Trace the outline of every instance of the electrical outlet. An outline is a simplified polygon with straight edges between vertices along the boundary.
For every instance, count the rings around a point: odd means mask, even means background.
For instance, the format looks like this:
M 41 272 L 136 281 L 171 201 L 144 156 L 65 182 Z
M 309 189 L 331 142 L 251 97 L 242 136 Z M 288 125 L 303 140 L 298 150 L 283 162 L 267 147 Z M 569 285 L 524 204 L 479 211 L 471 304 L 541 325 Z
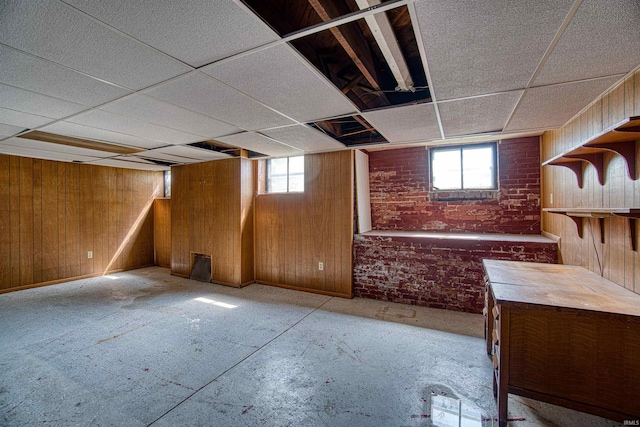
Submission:
M 92 251 L 88 251 L 87 254 L 87 258 L 90 259 L 93 257 L 93 253 Z
M 319 262 L 318 265 L 318 270 L 323 271 L 324 269 L 324 264 L 323 262 Z

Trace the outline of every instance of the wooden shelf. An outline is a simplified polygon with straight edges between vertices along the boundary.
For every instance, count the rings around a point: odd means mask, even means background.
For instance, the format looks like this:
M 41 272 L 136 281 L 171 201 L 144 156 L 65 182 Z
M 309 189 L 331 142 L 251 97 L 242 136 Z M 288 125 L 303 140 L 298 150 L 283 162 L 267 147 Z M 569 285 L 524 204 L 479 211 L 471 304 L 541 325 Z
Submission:
M 640 218 L 640 208 L 544 208 L 543 211 L 549 213 L 566 215 L 574 221 L 577 227 L 579 237 L 583 238 L 583 222 L 584 218 L 596 218 L 599 220 L 601 243 L 605 243 L 604 226 L 604 219 L 616 216 L 624 217 L 629 219 L 629 225 L 632 249 L 637 251 L 636 228 L 635 223 L 630 220 L 636 220 Z
M 548 165 L 564 166 L 572 170 L 576 175 L 579 188 L 583 188 L 583 166 L 587 163 L 591 164 L 596 168 L 600 184 L 604 185 L 605 172 L 604 167 L 604 153 L 608 151 L 614 152 L 624 158 L 626 162 L 628 175 L 633 180 L 637 180 L 636 167 L 636 154 L 640 137 L 640 116 L 628 118 L 620 122 L 576 146 L 542 163 L 543 166 Z

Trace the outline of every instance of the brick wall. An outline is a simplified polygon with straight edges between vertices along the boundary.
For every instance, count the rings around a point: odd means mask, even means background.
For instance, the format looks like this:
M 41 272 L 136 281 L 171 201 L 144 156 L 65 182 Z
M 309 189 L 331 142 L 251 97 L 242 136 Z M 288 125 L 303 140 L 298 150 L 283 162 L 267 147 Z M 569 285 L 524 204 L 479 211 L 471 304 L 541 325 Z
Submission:
M 536 262 L 555 263 L 557 258 L 557 245 L 549 239 L 547 243 L 526 241 L 526 236 L 520 241 L 501 241 L 365 236 L 357 235 L 354 242 L 355 251 L 354 268 L 354 296 L 453 310 L 478 313 L 482 311 L 484 299 L 483 271 L 482 258 Z
M 540 234 L 540 157 L 538 137 L 501 140 L 498 147 L 499 192 L 473 192 L 468 195 L 473 199 L 457 200 L 441 200 L 445 197 L 457 195 L 439 193 L 440 200 L 436 200 L 435 193 L 429 193 L 428 151 L 422 147 L 382 151 L 369 153 L 371 202 L 373 228 L 377 230 L 415 230 L 457 232 L 531 234 Z M 473 200 L 482 196 L 485 200 Z

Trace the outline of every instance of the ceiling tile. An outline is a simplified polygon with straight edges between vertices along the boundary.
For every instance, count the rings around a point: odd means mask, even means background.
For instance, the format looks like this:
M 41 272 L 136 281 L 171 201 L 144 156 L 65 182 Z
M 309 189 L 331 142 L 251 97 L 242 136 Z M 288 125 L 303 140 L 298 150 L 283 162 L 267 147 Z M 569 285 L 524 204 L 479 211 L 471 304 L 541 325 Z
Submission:
M 516 0 L 506 2 L 501 0 L 478 1 L 472 0 L 451 1 L 447 0 L 424 0 L 416 3 L 417 16 L 433 85 L 431 89 L 438 101 L 455 98 L 524 88 L 530 79 L 561 24 L 573 4 L 573 0 L 542 1 Z
M 96 165 L 113 167 L 140 170 L 161 171 L 170 170 L 169 166 L 158 165 L 151 162 L 146 162 L 141 159 L 128 156 L 120 156 L 118 157 L 110 158 L 106 159 L 94 160 L 88 163 L 92 165 Z
M 68 152 L 43 150 L 25 146 L 20 143 L 23 139 L 13 138 L 0 143 L 0 153 L 5 154 L 42 159 L 70 162 L 75 161 L 89 161 L 96 160 L 96 157 L 84 156 L 85 155 L 72 154 Z M 17 139 L 17 143 L 12 143 Z
M 615 77 L 551 86 L 540 87 L 527 90 L 515 114 L 505 130 L 507 131 L 558 127 L 564 124 L 576 114 L 616 82 L 619 78 Z
M 448 102 L 439 103 L 438 106 L 443 126 L 445 137 L 469 135 L 502 130 L 522 93 L 521 91 L 500 94 L 480 97 Z
M 115 28 L 124 32 L 143 42 L 195 67 L 198 67 L 276 40 L 278 36 L 256 16 L 231 0 L 190 0 L 186 1 L 164 0 L 108 0 L 63 0 L 68 3 Z
M 441 139 L 441 135 L 436 116 L 434 105 L 431 103 L 391 108 L 363 113 L 363 117 L 383 136 L 391 143 L 400 143 L 426 141 Z
M 4 46 L 0 44 L 0 82 L 17 87 L 83 105 L 94 106 L 113 100 L 130 93 L 130 91 L 96 80 L 69 69 L 53 63 Z
M 198 73 L 194 73 L 145 91 L 149 95 L 157 98 L 232 124 L 246 130 L 255 130 L 286 125 L 295 123 L 279 114 L 269 109 L 252 99 L 211 78 Z
M 187 146 L 179 145 L 181 146 L 170 146 L 152 150 L 137 154 L 138 156 L 169 160 L 172 161 L 181 161 L 185 163 L 192 163 L 198 161 L 203 161 L 216 160 L 226 158 L 231 158 L 228 154 L 217 152 L 210 150 Z
M 3 9 L 0 15 L 0 42 L 13 47 L 52 61 L 101 79 L 133 89 L 140 89 L 189 71 L 189 67 L 110 29 L 71 7 L 57 1 L 41 0 L 3 2 Z
M 79 112 L 88 108 L 85 106 L 29 91 L 0 83 L 0 106 L 9 109 L 37 115 L 55 118 L 62 118 Z
M 157 148 L 166 145 L 166 143 L 137 137 L 120 133 L 95 128 L 68 122 L 59 122 L 51 125 L 44 126 L 41 130 L 47 132 L 68 136 L 91 139 L 101 141 L 142 148 Z
M 295 148 L 302 150 L 307 153 L 322 151 L 339 150 L 344 149 L 345 145 L 319 131 L 304 125 L 293 125 L 295 126 L 284 127 L 262 131 L 261 133 Z
M 536 86 L 618 74 L 625 74 L 640 64 L 640 0 L 584 0 L 580 6 L 534 82 Z
M 69 122 L 139 137 L 152 140 L 168 143 L 185 143 L 198 141 L 202 139 L 201 136 L 176 130 L 139 120 L 100 110 L 96 110 L 81 114 L 69 120 Z
M 103 158 L 114 156 L 115 153 L 72 146 L 34 140 L 23 138 L 13 138 L 2 143 L 4 144 L 22 147 L 31 149 L 38 150 L 76 155 L 92 157 Z
M 102 108 L 103 110 L 149 122 L 200 135 L 206 138 L 212 138 L 239 132 L 241 130 L 232 125 L 222 122 L 201 114 L 189 111 L 171 104 L 154 99 L 144 95 L 135 95 L 116 102 Z
M 257 133 L 251 132 L 245 132 L 241 133 L 216 139 L 218 140 L 234 146 L 271 156 L 281 156 L 279 157 L 290 156 L 303 155 L 304 152 L 295 148 L 280 143 Z
M 56 119 L 27 113 L 0 107 L 0 122 L 3 123 L 28 129 L 32 129 L 53 121 Z
M 307 122 L 330 117 L 355 113 L 356 109 L 346 96 L 331 84 L 289 45 L 284 44 L 203 68 L 202 71 L 271 107 L 301 122 Z
M 8 125 L 9 124 L 4 124 L 0 122 L 0 137 L 5 137 L 14 135 L 24 130 L 24 128 L 23 127 Z

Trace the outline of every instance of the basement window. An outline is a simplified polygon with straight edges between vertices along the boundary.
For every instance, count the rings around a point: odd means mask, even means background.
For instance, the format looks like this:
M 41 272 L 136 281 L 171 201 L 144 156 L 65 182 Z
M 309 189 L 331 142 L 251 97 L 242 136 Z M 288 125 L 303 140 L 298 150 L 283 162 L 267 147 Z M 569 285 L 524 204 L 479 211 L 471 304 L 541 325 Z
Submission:
M 447 191 L 456 190 L 497 190 L 497 179 L 496 142 L 491 143 L 430 148 L 431 186 L 433 190 L 438 191 L 443 190 Z
M 164 171 L 164 197 L 166 198 L 170 198 L 171 196 L 171 172 L 170 170 L 168 171 Z
M 266 193 L 273 193 L 304 192 L 304 156 L 268 159 L 266 163 Z

